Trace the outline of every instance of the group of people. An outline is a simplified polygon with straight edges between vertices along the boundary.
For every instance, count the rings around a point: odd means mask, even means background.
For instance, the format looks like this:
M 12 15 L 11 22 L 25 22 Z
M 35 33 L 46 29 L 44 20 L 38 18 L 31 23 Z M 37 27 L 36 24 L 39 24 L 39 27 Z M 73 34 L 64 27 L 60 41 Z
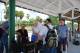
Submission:
M 53 24 L 52 26 L 52 21 L 48 18 L 48 20 L 47 18 L 45 22 L 42 21 L 42 19 L 38 19 L 35 21 L 33 26 L 32 27 L 32 33 L 31 42 L 35 43 L 37 46 L 35 47 L 36 51 L 35 53 L 38 53 L 42 46 L 46 45 L 46 41 L 47 43 L 46 38 L 49 30 L 50 30 L 54 29 L 56 32 L 58 36 L 58 51 L 59 53 L 63 51 L 66 51 L 67 50 L 68 42 L 67 43 L 68 37 L 68 28 L 66 24 L 65 23 L 65 19 L 63 18 L 59 19 L 59 26 L 58 24 L 55 28 Z M 28 32 L 26 28 L 25 30 L 25 25 L 21 25 L 21 29 L 18 29 L 17 32 L 18 36 L 17 40 L 20 46 L 20 51 L 22 51 L 26 52 L 27 51 L 25 47 L 26 47 L 27 43 L 29 43 L 30 42 L 28 36 Z
M 45 22 L 42 21 L 42 19 L 38 19 L 35 21 L 33 26 L 32 27 L 32 34 L 31 41 L 32 42 L 36 44 L 36 48 L 35 46 L 36 52 L 34 53 L 38 53 L 41 47 L 47 44 L 45 43 L 47 42 L 46 39 L 49 29 L 50 30 L 54 29 L 56 32 L 58 36 L 58 53 L 63 52 L 61 51 L 65 51 L 68 49 L 66 49 L 68 45 L 68 41 L 67 43 L 68 37 L 68 28 L 65 23 L 65 19 L 61 18 L 59 20 L 59 26 L 58 24 L 55 28 L 53 24 L 52 26 L 52 22 L 49 18 L 45 20 Z M 22 52 L 26 53 L 27 52 L 27 48 L 26 47 L 27 43 L 31 42 L 30 41 L 29 40 L 28 33 L 27 29 L 24 28 L 26 27 L 25 24 L 22 24 L 21 27 L 21 29 L 18 29 L 16 32 L 16 34 L 19 36 L 17 36 L 18 50 L 19 48 L 18 52 L 24 51 Z M 5 46 L 6 52 L 7 53 L 8 53 L 8 34 L 9 22 L 7 21 L 5 22 L 4 22 L 0 28 L 0 53 L 4 53 L 3 52 Z
M 31 38 L 33 42 L 36 42 L 37 43 L 37 47 L 36 50 L 37 48 L 36 53 L 38 53 L 38 51 L 41 47 L 42 46 L 46 44 L 45 38 L 46 40 L 47 34 L 49 29 L 53 29 L 53 26 L 51 20 L 49 19 L 46 20 L 44 24 L 42 21 L 42 19 L 38 19 L 37 22 L 34 23 L 32 30 L 33 31 L 32 38 Z
M 37 22 L 35 22 L 33 27 L 32 30 L 33 31 L 32 40 L 33 42 L 37 42 L 38 44 L 37 48 L 36 53 L 38 53 L 38 49 L 42 48 L 40 47 L 42 46 L 48 43 L 46 43 L 47 41 L 46 40 L 47 34 L 49 30 L 54 29 L 58 36 L 58 49 L 59 53 L 63 51 L 64 51 L 68 50 L 66 49 L 68 44 L 67 40 L 68 38 L 68 28 L 66 24 L 65 25 L 65 20 L 66 19 L 62 18 L 60 19 L 59 20 L 59 25 L 55 27 L 52 25 L 52 21 L 49 19 L 45 19 L 47 20 L 43 23 L 41 19 L 37 20 Z M 63 49 L 60 48 L 64 47 L 63 48 Z

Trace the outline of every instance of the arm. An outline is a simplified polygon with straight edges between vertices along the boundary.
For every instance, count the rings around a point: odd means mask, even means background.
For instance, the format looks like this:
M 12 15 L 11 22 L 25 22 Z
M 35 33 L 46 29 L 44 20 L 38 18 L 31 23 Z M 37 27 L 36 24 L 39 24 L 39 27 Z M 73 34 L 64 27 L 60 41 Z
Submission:
M 68 38 L 69 36 L 69 31 L 67 25 L 66 27 L 66 34 Z
M 21 30 L 17 30 L 16 33 L 18 36 L 19 38 L 21 36 L 20 31 Z
M 55 29 L 58 35 L 59 35 L 60 31 L 59 30 L 59 26 L 56 26 Z
M 25 30 L 25 36 L 28 40 L 28 32 L 29 31 Z
M 66 33 L 67 41 L 69 41 L 69 31 L 67 25 L 66 27 Z

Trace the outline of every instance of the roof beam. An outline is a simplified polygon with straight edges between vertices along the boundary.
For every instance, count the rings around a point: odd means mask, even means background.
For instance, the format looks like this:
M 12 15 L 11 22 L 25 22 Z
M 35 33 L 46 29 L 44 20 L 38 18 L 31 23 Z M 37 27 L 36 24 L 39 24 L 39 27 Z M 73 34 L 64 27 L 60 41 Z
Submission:
M 64 14 L 68 12 L 74 8 L 75 7 L 72 7 L 62 12 Z
M 44 7 L 43 9 L 45 9 L 50 6 L 58 0 L 54 0 L 56 1 L 52 2 Z M 45 1 L 49 2 L 47 0 Z
M 59 0 L 59 4 L 58 5 L 59 9 L 58 10 L 59 12 L 57 13 L 61 13 L 62 11 L 62 2 L 63 1 Z
M 17 3 L 16 6 L 23 8 L 48 15 L 56 15 L 47 11 L 39 8 L 37 8 L 30 5 L 26 5 L 26 4 L 22 5 L 23 3 L 17 1 Z M 21 5 L 22 5 L 22 6 Z
M 62 1 L 70 7 L 69 3 L 66 1 L 70 1 L 69 0 L 64 1 L 66 0 L 64 0 Z M 71 3 L 72 2 L 70 2 L 70 3 Z

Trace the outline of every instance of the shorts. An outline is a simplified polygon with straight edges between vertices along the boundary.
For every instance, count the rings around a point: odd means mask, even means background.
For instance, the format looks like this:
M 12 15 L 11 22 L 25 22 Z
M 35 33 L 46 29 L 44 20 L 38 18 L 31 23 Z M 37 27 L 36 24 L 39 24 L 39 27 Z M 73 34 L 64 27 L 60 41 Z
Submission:
M 61 52 L 61 46 L 63 46 L 63 51 L 67 50 L 66 49 L 66 45 L 68 45 L 67 38 L 60 38 L 58 43 L 58 47 Z
M 60 44 L 67 44 L 67 38 L 60 38 L 59 41 Z

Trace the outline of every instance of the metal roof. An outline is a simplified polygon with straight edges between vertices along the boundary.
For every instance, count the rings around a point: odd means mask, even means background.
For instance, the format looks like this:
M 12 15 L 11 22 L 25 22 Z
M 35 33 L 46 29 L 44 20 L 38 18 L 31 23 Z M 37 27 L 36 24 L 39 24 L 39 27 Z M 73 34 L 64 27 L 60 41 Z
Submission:
M 79 8 L 80 10 L 80 0 L 16 0 L 16 5 L 21 7 L 29 9 L 43 13 L 51 15 L 58 15 L 58 13 L 60 13 L 64 14 L 71 10 L 71 9 L 75 8 Z M 8 0 L 1 0 L 5 2 Z

